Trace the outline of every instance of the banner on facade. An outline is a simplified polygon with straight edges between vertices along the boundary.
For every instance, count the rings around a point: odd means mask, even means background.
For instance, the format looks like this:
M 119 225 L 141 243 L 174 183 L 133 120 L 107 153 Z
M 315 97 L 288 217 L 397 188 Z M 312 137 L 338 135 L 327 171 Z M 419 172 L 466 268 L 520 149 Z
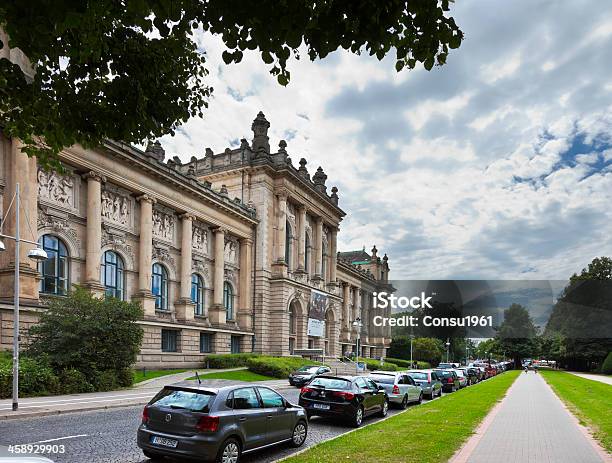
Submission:
M 327 304 L 327 294 L 318 291 L 312 290 L 310 300 L 308 318 L 307 335 L 315 337 L 324 337 L 325 333 L 325 315 Z

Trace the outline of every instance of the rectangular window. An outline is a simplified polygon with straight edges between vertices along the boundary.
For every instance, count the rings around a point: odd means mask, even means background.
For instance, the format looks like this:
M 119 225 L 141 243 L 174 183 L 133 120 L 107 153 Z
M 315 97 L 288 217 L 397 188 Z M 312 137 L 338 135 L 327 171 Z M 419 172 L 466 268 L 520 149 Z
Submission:
M 231 336 L 231 353 L 233 354 L 240 353 L 240 346 L 241 336 Z
M 200 333 L 200 352 L 203 353 L 208 353 L 212 352 L 212 337 L 213 335 L 209 333 Z
M 174 330 L 169 330 L 161 329 L 161 348 L 162 352 L 177 352 L 177 347 L 178 331 Z

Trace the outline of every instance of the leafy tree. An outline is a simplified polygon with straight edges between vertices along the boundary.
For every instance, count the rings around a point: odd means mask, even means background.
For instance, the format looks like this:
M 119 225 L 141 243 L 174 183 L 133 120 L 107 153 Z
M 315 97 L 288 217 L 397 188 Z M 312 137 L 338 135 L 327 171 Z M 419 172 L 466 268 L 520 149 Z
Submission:
M 504 320 L 500 326 L 496 336 L 503 350 L 514 359 L 515 368 L 520 368 L 522 359 L 526 357 L 533 356 L 537 351 L 537 345 L 536 338 L 537 330 L 526 308 L 518 304 L 513 303 L 509 308 L 504 311 Z
M 426 361 L 432 365 L 436 365 L 441 361 L 444 348 L 442 343 L 439 339 L 431 338 L 414 338 L 412 343 L 413 353 L 413 360 Z M 403 336 L 393 338 L 388 353 L 388 357 L 409 360 L 410 358 L 410 338 Z
M 612 374 L 612 352 L 609 352 L 604 361 L 602 366 L 601 371 L 604 374 Z
M 312 1 L 261 0 L 257 2 L 238 0 L 148 0 L 132 1 L 98 0 L 94 2 L 37 0 L 28 1 L 4 0 L 0 5 L 0 25 L 9 36 L 8 47 L 21 49 L 35 66 L 35 75 L 25 76 L 19 67 L 5 59 L 0 60 L 0 123 L 6 135 L 24 140 L 27 154 L 36 155 L 42 163 L 57 163 L 56 154 L 64 147 L 79 143 L 86 147 L 98 145 L 106 138 L 131 142 L 137 142 L 171 133 L 190 117 L 202 114 L 212 89 L 206 85 L 205 53 L 196 43 L 195 32 L 199 30 L 221 36 L 226 48 L 222 57 L 226 64 L 241 62 L 245 50 L 257 50 L 281 85 L 287 85 L 291 76 L 286 64 L 292 56 L 298 59 L 303 52 L 312 60 L 322 59 L 340 47 L 358 55 L 364 51 L 380 60 L 394 51 L 397 71 L 422 63 L 426 69 L 445 64 L 449 50 L 460 46 L 464 35 L 448 13 L 450 0 L 389 0 L 384 2 L 331 0 Z
M 75 370 L 85 375 L 89 381 L 95 384 L 99 378 L 101 382 L 109 372 L 114 372 L 117 377 L 124 377 L 127 369 L 135 362 L 143 336 L 143 329 L 135 322 L 143 317 L 143 312 L 138 304 L 126 302 L 113 298 L 98 299 L 82 288 L 77 287 L 68 297 L 53 300 L 48 309 L 40 315 L 40 322 L 30 328 L 31 343 L 28 348 L 28 354 L 37 357 L 45 358 L 56 371 Z
M 563 337 L 563 347 L 559 350 L 560 356 L 559 361 L 565 368 L 576 370 L 591 370 L 599 367 L 608 354 L 612 349 L 612 287 L 612 260 L 608 257 L 600 257 L 595 259 L 578 274 L 572 275 L 568 284 L 554 307 L 545 329 L 544 336 L 549 337 L 555 335 Z
M 475 348 L 475 352 L 476 356 L 480 359 L 485 359 L 503 356 L 503 349 L 498 339 L 491 338 L 480 342 Z

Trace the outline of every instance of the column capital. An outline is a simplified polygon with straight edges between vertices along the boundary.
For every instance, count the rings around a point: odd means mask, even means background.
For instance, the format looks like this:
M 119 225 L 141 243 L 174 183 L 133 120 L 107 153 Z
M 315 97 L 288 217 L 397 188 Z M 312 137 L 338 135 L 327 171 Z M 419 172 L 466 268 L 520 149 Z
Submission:
M 287 200 L 289 197 L 289 192 L 286 188 L 282 188 L 275 192 L 275 193 L 279 198 L 279 200 L 287 201 Z
M 219 226 L 217 227 L 212 228 L 210 229 L 214 232 L 213 233 L 217 234 L 221 233 L 225 235 L 225 234 L 229 234 L 229 230 L 223 227 Z
M 307 209 L 308 209 L 306 204 L 299 203 L 296 208 L 298 212 L 302 213 L 306 213 Z
M 152 204 L 154 204 L 158 201 L 155 198 L 150 195 L 146 194 L 142 194 L 142 195 L 136 197 L 137 201 L 142 202 L 148 202 Z
M 184 213 L 179 215 L 179 218 L 183 220 L 188 220 L 192 221 L 196 219 L 195 215 L 191 213 Z
M 317 225 L 323 225 L 323 217 L 321 216 L 316 216 L 314 220 Z
M 251 246 L 253 245 L 253 239 L 249 237 L 240 237 L 238 240 L 240 244 Z
M 92 180 L 104 183 L 106 182 L 106 177 L 99 173 L 92 170 L 82 175 L 82 178 L 86 180 Z

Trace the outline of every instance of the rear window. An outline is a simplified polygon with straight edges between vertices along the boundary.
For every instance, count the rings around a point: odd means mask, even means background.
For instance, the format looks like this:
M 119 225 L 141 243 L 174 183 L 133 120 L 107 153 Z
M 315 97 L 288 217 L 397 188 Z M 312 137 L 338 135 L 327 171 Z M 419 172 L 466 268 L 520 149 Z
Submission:
M 316 386 L 323 387 L 327 389 L 347 390 L 351 388 L 351 382 L 347 380 L 336 378 L 332 378 L 318 377 L 309 383 L 309 386 Z
M 446 378 L 453 375 L 452 374 L 450 371 L 438 371 L 438 374 L 445 378 Z
M 395 376 L 387 375 L 375 375 L 373 374 L 369 376 L 371 380 L 377 383 L 384 384 L 394 384 L 395 382 Z
M 453 367 L 453 365 L 449 363 L 440 363 L 438 366 L 438 368 L 443 369 L 449 369 Z
M 410 372 L 409 375 L 411 377 L 414 379 L 423 380 L 428 380 L 428 376 L 427 373 L 417 372 Z
M 297 371 L 299 372 L 303 372 L 316 373 L 319 368 L 320 367 L 314 366 L 302 366 L 304 367 L 300 367 Z
M 195 391 L 165 388 L 153 398 L 149 404 L 152 405 L 167 407 L 178 409 L 185 409 L 200 412 L 208 412 L 209 406 L 216 395 L 212 393 L 203 391 Z

